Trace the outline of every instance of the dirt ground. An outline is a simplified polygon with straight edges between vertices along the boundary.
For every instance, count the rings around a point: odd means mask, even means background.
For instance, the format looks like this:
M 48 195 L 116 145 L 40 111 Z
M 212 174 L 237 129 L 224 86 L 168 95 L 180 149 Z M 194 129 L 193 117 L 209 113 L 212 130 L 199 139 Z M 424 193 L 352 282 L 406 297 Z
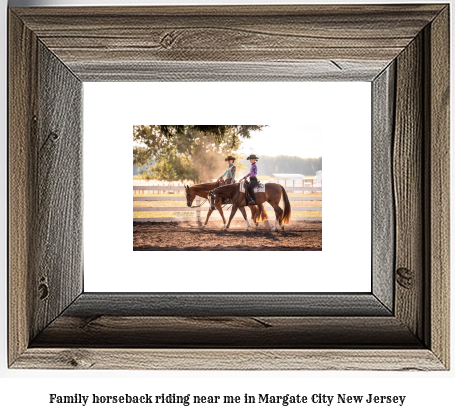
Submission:
M 322 222 L 304 221 L 294 222 L 285 226 L 285 230 L 273 232 L 268 222 L 260 223 L 257 227 L 253 225 L 247 233 L 244 220 L 233 224 L 229 230 L 222 231 L 222 222 L 209 222 L 206 228 L 202 229 L 194 222 L 133 222 L 133 251 L 167 251 L 171 250 L 200 251 L 243 251 L 264 250 L 279 251 L 310 250 L 315 251 L 322 250 Z

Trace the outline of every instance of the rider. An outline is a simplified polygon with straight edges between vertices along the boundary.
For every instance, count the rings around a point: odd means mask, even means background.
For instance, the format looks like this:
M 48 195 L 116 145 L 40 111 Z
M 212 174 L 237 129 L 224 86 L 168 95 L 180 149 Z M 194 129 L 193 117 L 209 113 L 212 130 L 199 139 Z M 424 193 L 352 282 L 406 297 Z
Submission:
M 242 180 L 248 177 L 250 177 L 250 181 L 248 187 L 248 191 L 255 205 L 256 201 L 255 200 L 255 195 L 253 189 L 257 184 L 257 167 L 256 163 L 259 159 L 256 155 L 252 154 L 246 159 L 250 161 L 251 165 L 250 172 L 242 178 Z M 246 197 L 246 206 L 248 206 L 248 200 Z
M 228 184 L 232 184 L 235 182 L 235 178 L 236 166 L 234 165 L 234 161 L 236 160 L 233 156 L 229 156 L 224 160 L 228 162 L 228 166 L 225 172 L 219 179 L 224 178 L 222 177 L 227 176 L 225 182 L 226 186 Z

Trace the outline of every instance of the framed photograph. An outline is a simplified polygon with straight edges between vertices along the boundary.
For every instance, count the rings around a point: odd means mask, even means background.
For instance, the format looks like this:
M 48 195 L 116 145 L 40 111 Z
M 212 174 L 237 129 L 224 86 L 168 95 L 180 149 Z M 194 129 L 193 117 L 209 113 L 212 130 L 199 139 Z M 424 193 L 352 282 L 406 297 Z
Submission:
M 188 82 L 84 83 L 84 289 L 88 292 L 260 292 L 265 293 L 340 292 L 371 292 L 371 276 L 363 271 L 371 267 L 371 246 L 356 241 L 371 239 L 371 83 L 367 82 Z M 212 211 L 207 196 L 209 190 L 235 190 L 254 165 L 261 187 L 257 188 L 263 197 L 269 187 L 277 199 L 262 203 L 266 218 L 254 218 L 255 205 L 246 207 L 246 221 L 239 209 L 226 229 L 234 205 L 228 199 L 221 204 L 224 222 L 218 208 Z M 322 253 L 322 151 L 325 147 L 325 176 L 333 179 L 324 181 L 327 206 L 324 210 L 324 248 Z M 150 125 L 146 123 L 169 119 L 169 107 L 173 120 L 195 120 L 203 126 Z M 219 177 L 227 172 L 228 157 L 235 158 L 228 169 L 235 168 L 233 185 L 218 186 Z M 145 164 L 133 167 L 133 228 L 131 221 L 131 184 L 131 143 L 124 138 L 133 136 L 133 158 Z M 330 269 L 334 262 L 341 264 L 357 262 L 357 267 L 341 277 Z M 289 221 L 280 228 L 276 215 L 287 210 L 283 198 L 288 199 Z M 209 122 L 222 123 L 231 120 L 250 125 L 205 125 Z M 215 96 L 216 105 L 204 105 L 202 96 Z M 220 132 L 218 138 L 200 129 Z M 192 105 L 179 97 L 192 97 Z M 251 162 L 250 154 L 256 154 L 258 161 Z M 265 125 L 251 125 L 252 120 L 260 121 Z M 341 246 L 355 246 L 355 249 L 340 249 Z M 240 206 L 245 201 L 239 190 Z M 159 269 L 164 278 L 154 277 Z M 355 223 L 346 219 L 355 215 Z M 131 248 L 131 232 L 133 237 L 133 252 Z M 324 278 L 311 277 L 323 274 Z
M 349 5 L 11 8 L 9 12 L 9 305 L 9 368 L 90 369 L 388 370 L 448 370 L 450 366 L 449 345 L 449 72 L 449 4 Z M 367 206 L 371 216 L 369 238 L 359 238 L 358 244 L 369 251 L 365 257 L 355 246 L 338 246 L 353 257 L 344 262 L 322 250 L 334 276 L 364 275 L 371 285 L 369 290 L 344 291 L 327 284 L 327 290 L 288 290 L 286 281 L 274 288 L 223 289 L 157 288 L 138 293 L 133 290 L 106 292 L 87 290 L 85 279 L 91 263 L 98 265 L 89 272 L 113 276 L 104 259 L 97 258 L 95 238 L 86 239 L 85 190 L 84 162 L 94 154 L 86 148 L 84 84 L 91 83 L 144 83 L 278 84 L 334 82 L 369 83 L 371 94 L 371 137 L 366 137 L 371 178 Z M 194 270 L 183 252 L 167 252 L 191 274 Z M 165 273 L 150 268 L 146 277 L 159 282 L 166 278 Z M 311 268 L 310 278 L 326 280 L 328 271 Z M 285 253 L 279 251 L 286 274 L 295 273 L 295 265 L 287 265 Z M 130 125 L 127 139 L 130 152 L 132 125 L 147 125 L 154 120 L 142 120 Z M 131 225 L 129 221 L 128 254 L 145 254 L 131 250 Z M 264 277 L 280 279 L 265 267 Z M 324 177 L 328 188 L 336 175 Z M 126 269 L 121 278 L 128 282 L 131 277 Z M 305 261 L 306 252 L 294 252 Z M 331 208 L 327 198 L 324 210 Z

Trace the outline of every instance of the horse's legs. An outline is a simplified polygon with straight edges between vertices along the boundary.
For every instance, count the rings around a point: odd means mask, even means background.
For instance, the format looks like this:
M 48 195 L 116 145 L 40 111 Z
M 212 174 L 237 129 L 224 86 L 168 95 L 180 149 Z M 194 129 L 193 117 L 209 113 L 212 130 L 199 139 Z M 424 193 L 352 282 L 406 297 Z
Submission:
M 243 207 L 239 207 L 239 209 L 241 212 L 247 224 L 247 229 L 245 230 L 249 231 L 250 226 L 249 221 L 248 221 L 246 212 L 244 207 L 242 206 Z
M 255 222 L 256 228 L 259 224 L 259 221 L 261 217 L 261 215 L 259 205 L 252 206 L 255 208 L 255 219 L 254 224 Z
M 252 220 L 255 225 L 258 226 L 258 223 L 260 215 L 259 210 L 257 207 L 258 206 L 252 205 L 254 206 L 249 206 L 249 207 L 251 211 Z
M 223 224 L 226 225 L 226 220 L 224 216 L 224 213 L 222 207 L 221 199 L 220 198 L 218 205 L 217 203 L 216 207 L 220 214 L 223 220 Z
M 226 224 L 226 220 L 221 206 L 221 200 L 220 203 L 216 205 L 216 207 L 220 214 L 223 220 L 223 223 Z M 202 226 L 203 229 L 207 224 L 210 217 L 213 212 L 214 211 L 210 208 L 209 208 L 206 219 L 205 223 Z
M 276 216 L 275 226 L 272 229 L 272 231 L 276 231 L 277 229 L 278 223 L 281 227 L 282 217 L 283 211 L 278 204 L 279 203 L 273 202 L 275 201 L 268 200 L 268 203 L 271 204 L 274 209 Z
M 238 206 L 237 205 L 233 205 L 231 214 L 228 222 L 223 229 L 223 230 L 227 230 L 230 226 L 230 224 L 238 208 Z
M 211 208 L 209 208 L 206 218 L 206 220 L 204 224 L 203 223 L 202 228 L 204 228 L 207 224 L 210 217 L 212 213 L 213 212 Z

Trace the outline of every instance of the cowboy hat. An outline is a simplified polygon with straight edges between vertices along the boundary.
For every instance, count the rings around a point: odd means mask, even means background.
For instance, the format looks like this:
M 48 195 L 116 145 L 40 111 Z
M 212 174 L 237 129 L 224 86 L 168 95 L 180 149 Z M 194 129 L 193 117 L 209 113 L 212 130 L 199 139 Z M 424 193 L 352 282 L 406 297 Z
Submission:
M 233 160 L 234 162 L 236 160 L 235 157 L 231 156 L 227 156 L 229 157 L 225 158 L 225 161 Z
M 259 160 L 259 158 L 255 155 L 254 154 L 250 155 L 247 159 L 248 160 L 252 159 Z

